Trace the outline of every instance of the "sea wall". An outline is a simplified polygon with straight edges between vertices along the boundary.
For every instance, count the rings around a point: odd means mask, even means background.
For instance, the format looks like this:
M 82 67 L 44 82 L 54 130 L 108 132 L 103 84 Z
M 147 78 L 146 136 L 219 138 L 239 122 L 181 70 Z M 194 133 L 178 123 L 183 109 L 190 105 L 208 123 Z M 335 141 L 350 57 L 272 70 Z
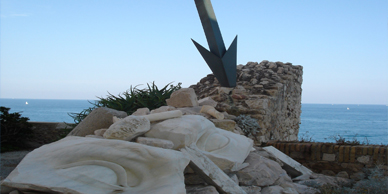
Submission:
M 64 137 L 69 133 L 72 128 L 73 123 L 55 122 L 31 122 L 31 121 L 28 123 L 32 124 L 32 133 L 30 137 L 29 137 L 27 141 L 27 145 L 32 148 L 36 148 L 41 146 L 45 144 L 51 143 L 60 139 Z
M 343 145 L 331 143 L 307 143 L 285 142 L 281 142 L 271 141 L 266 144 L 266 146 L 272 146 L 276 148 L 292 158 L 315 172 L 333 176 L 338 175 L 357 180 L 365 176 L 365 169 L 377 167 L 377 165 L 384 170 L 388 170 L 388 146 L 378 145 Z
M 249 62 L 245 65 L 237 65 L 237 86 L 234 88 L 228 88 L 220 87 L 219 83 L 213 74 L 210 74 L 195 85 L 189 87 L 194 89 L 199 99 L 209 97 L 218 102 L 216 109 L 220 111 L 225 111 L 230 114 L 237 116 L 242 114 L 249 115 L 253 118 L 257 119 L 260 126 L 258 133 L 252 137 L 257 145 L 272 140 L 292 141 L 298 139 L 301 109 L 301 100 L 303 67 L 298 65 L 292 65 L 291 63 L 271 62 L 265 60 L 259 63 L 255 62 Z

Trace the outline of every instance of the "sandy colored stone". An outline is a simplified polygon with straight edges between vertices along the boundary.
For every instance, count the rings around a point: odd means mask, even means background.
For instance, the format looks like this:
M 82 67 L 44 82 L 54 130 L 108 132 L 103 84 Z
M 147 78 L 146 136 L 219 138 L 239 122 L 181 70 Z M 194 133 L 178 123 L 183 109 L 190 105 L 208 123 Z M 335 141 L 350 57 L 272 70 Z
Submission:
M 151 122 L 161 121 L 174 118 L 180 117 L 184 114 L 179 110 L 173 110 L 171 111 L 162 112 L 158 113 L 155 113 L 143 116 Z
M 219 128 L 229 131 L 233 132 L 234 131 L 236 126 L 236 122 L 232 120 L 225 119 L 221 120 L 215 119 L 211 119 L 211 120 L 215 125 L 218 129 Z
M 104 133 L 105 133 L 107 129 L 99 129 L 94 131 L 94 135 L 99 136 L 101 136 L 102 137 Z
M 206 97 L 206 98 L 201 99 L 198 101 L 199 105 L 199 106 L 208 105 L 214 107 L 218 106 L 217 105 L 217 102 L 215 101 L 210 97 Z
M 182 88 L 172 93 L 169 99 L 166 100 L 168 106 L 172 106 L 177 108 L 184 107 L 191 107 L 200 105 L 198 103 L 197 97 L 194 90 L 191 88 Z
M 135 116 L 131 115 L 121 120 L 116 122 L 109 127 L 105 132 L 103 135 L 104 138 L 111 139 L 117 139 L 129 141 L 145 133 L 150 130 L 150 121 L 146 118 L 143 116 Z
M 223 120 L 225 116 L 225 115 L 216 110 L 214 107 L 208 105 L 204 105 L 204 107 L 203 105 L 200 112 L 202 113 L 206 113 L 210 115 L 219 120 Z
M 368 164 L 370 161 L 370 156 L 366 155 L 358 157 L 357 156 L 357 161 L 363 164 Z
M 169 111 L 176 110 L 176 108 L 172 106 L 162 106 L 158 108 L 151 111 L 151 114 L 158 113 L 166 112 Z
M 335 161 L 335 154 L 330 154 L 324 153 L 322 159 L 324 161 Z
M 137 109 L 133 114 L 132 112 L 132 115 L 137 116 L 141 116 L 146 115 L 150 113 L 150 110 L 147 108 L 141 108 Z
M 104 107 L 100 107 L 95 109 L 80 123 L 67 135 L 70 136 L 81 136 L 83 137 L 87 135 L 94 135 L 94 131 L 98 129 L 109 128 L 113 123 L 113 116 L 120 117 L 118 118 L 123 118 L 127 116 L 127 115 L 128 114 L 123 111 L 119 111 L 112 109 Z

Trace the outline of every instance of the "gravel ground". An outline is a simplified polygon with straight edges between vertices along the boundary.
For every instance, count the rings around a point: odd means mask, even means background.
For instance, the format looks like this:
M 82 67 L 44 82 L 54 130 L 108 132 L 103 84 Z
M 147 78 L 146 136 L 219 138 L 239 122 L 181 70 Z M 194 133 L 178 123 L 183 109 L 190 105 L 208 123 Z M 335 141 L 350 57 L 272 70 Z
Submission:
M 16 151 L 12 152 L 8 152 L 2 153 L 0 155 L 1 160 L 0 165 L 0 180 L 2 180 L 6 178 L 15 168 L 21 161 L 30 151 Z

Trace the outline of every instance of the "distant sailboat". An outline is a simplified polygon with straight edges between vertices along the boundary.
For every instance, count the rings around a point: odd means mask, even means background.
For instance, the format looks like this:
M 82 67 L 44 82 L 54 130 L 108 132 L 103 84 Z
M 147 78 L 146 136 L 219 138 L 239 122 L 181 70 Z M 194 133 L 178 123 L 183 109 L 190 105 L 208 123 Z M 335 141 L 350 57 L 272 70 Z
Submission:
M 349 110 L 349 108 L 346 109 Z
M 25 104 L 28 105 L 28 102 L 26 100 Z

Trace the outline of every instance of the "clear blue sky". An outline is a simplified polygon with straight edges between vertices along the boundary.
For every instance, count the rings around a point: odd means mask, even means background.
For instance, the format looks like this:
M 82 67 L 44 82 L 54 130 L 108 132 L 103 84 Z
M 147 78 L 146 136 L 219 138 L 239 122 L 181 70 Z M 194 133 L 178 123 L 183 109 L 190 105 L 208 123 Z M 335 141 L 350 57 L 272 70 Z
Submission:
M 154 80 L 160 88 L 170 82 L 182 82 L 184 87 L 194 84 L 211 72 L 190 39 L 192 38 L 207 48 L 207 43 L 195 5 L 194 0 L 145 0 L 141 1 L 127 0 L 1 0 L 1 79 L 0 98 L 75 99 L 96 99 L 96 96 L 106 96 L 108 91 L 113 94 L 118 94 L 136 85 L 142 84 L 141 89 Z M 213 0 L 212 2 L 226 46 L 238 35 L 238 64 L 245 64 L 250 61 L 259 62 L 263 60 L 288 62 L 304 66 L 302 103 L 388 104 L 388 2 L 384 0 L 327 0 L 323 1 L 279 0 L 246 0 L 242 1 L 222 0 Z

